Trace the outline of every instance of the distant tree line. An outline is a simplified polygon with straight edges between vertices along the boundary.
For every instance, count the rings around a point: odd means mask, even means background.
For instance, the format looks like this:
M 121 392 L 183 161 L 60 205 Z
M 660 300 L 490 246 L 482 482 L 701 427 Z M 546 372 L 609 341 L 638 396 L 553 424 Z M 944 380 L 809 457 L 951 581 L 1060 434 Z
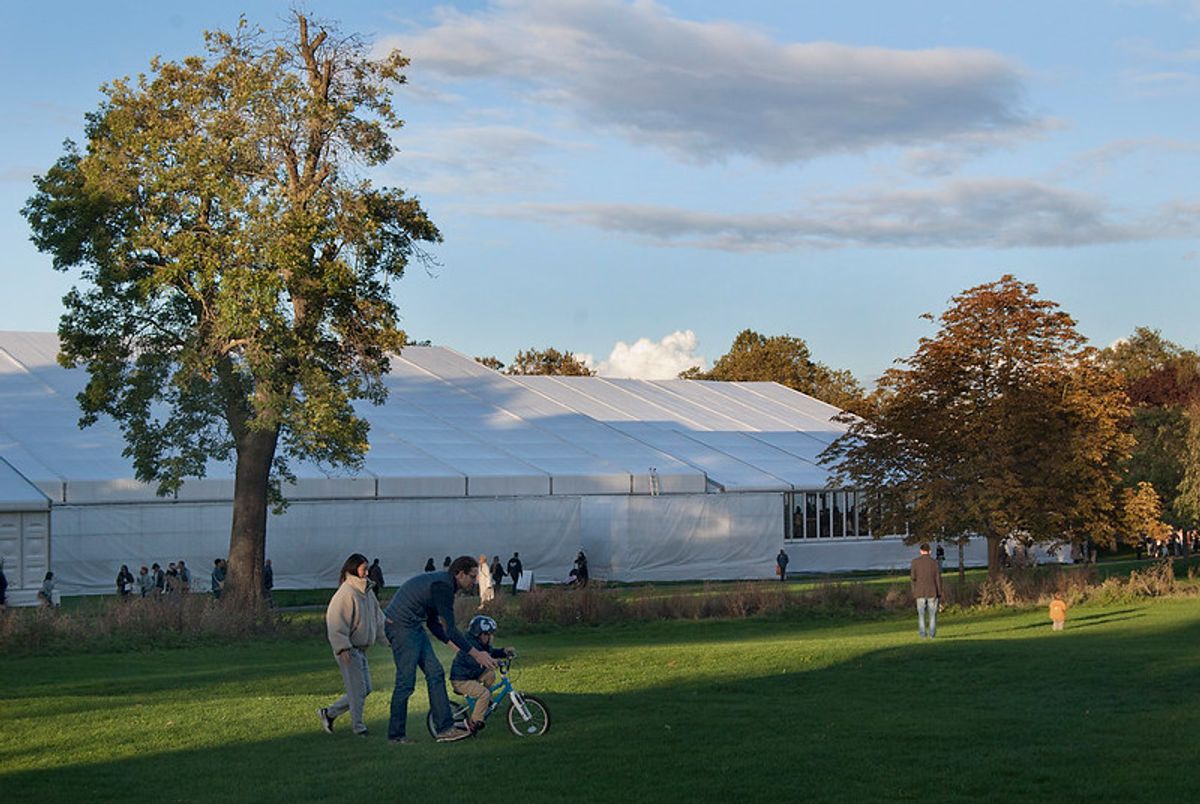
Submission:
M 843 409 L 854 410 L 863 400 L 864 390 L 849 371 L 834 369 L 813 359 L 805 340 L 787 335 L 767 336 L 746 328 L 736 336 L 728 352 L 717 360 L 712 369 L 706 372 L 694 367 L 683 372 L 678 376 L 683 379 L 729 381 L 761 381 L 778 383 Z
M 511 362 L 506 365 L 494 356 L 475 357 L 476 361 L 489 368 L 510 375 L 594 376 L 596 372 L 591 369 L 573 353 L 551 347 L 544 349 L 532 348 L 518 352 Z

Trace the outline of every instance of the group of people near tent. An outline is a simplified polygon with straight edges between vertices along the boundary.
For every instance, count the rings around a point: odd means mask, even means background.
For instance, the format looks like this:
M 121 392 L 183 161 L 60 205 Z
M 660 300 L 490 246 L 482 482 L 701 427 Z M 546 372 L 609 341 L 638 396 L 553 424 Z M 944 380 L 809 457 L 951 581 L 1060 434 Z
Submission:
M 480 554 L 477 560 L 478 572 L 478 591 L 480 599 L 479 608 L 482 609 L 494 599 L 496 591 L 506 577 L 510 579 L 512 594 L 517 594 L 519 581 L 524 573 L 524 568 L 518 552 L 514 552 L 506 565 L 502 564 L 498 554 L 489 561 L 486 554 Z M 424 566 L 424 572 L 428 573 L 437 571 L 433 558 L 429 557 Z M 442 570 L 447 570 L 452 563 L 451 556 L 446 556 L 443 561 Z
M 121 597 L 130 597 L 136 595 L 143 598 L 191 592 L 193 576 L 191 571 L 183 560 L 168 563 L 168 568 L 164 571 L 159 563 L 154 563 L 149 567 L 142 565 L 136 578 L 126 564 L 121 565 L 115 581 L 117 594 Z

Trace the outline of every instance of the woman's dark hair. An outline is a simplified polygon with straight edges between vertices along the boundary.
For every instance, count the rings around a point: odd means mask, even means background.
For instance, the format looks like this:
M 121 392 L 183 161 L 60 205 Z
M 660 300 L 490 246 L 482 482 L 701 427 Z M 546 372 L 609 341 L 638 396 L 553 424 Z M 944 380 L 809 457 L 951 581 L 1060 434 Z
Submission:
M 449 574 L 453 577 L 462 572 L 468 572 L 472 569 L 478 569 L 478 560 L 469 556 L 460 556 L 451 563 L 448 569 Z
M 339 584 L 343 582 L 349 574 L 357 576 L 358 567 L 369 564 L 368 560 L 364 555 L 357 553 L 353 553 L 347 558 L 342 567 L 339 578 Z
M 50 580 L 54 577 L 54 573 L 51 571 L 46 573 L 44 580 Z

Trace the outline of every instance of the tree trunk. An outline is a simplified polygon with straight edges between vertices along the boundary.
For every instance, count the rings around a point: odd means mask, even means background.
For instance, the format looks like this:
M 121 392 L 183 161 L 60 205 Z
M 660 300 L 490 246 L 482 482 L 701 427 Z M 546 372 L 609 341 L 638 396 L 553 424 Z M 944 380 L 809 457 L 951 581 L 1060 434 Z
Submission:
M 250 430 L 238 441 L 235 484 L 227 574 L 222 599 L 232 600 L 240 608 L 258 607 L 262 600 L 262 571 L 264 563 L 270 470 L 276 449 L 278 434 L 276 430 Z
M 1000 552 L 1002 548 L 1002 540 L 1000 536 L 989 534 L 987 537 L 987 549 L 988 571 L 989 577 L 994 577 L 1001 574 L 1001 569 Z
M 960 537 L 957 541 L 958 551 L 958 581 L 961 588 L 965 583 L 965 570 L 964 547 L 964 541 Z

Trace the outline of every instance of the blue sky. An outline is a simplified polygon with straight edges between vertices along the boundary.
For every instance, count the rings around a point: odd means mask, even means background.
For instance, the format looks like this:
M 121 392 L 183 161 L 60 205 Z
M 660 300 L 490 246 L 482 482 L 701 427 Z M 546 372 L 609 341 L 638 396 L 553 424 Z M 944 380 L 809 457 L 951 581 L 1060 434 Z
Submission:
M 401 154 L 373 178 L 418 195 L 445 235 L 435 276 L 415 267 L 395 289 L 405 328 L 415 338 L 508 361 L 518 349 L 553 345 L 589 355 L 604 374 L 666 377 L 695 362 L 711 365 L 742 328 L 805 338 L 817 360 L 852 371 L 866 384 L 934 329 L 919 314 L 940 311 L 961 290 L 1012 272 L 1075 315 L 1082 332 L 1100 347 L 1147 325 L 1187 347 L 1200 347 L 1200 114 L 1200 0 L 1090 0 L 818 3 L 588 0 L 489 0 L 482 2 L 341 2 L 309 10 L 413 58 L 398 104 L 408 125 L 395 136 Z M 200 52 L 204 28 L 232 28 L 243 11 L 252 22 L 278 30 L 288 14 L 288 3 L 64 3 L 51 1 L 0 10 L 6 37 L 0 153 L 0 267 L 9 290 L 0 299 L 0 329 L 54 330 L 71 277 L 55 274 L 32 246 L 19 210 L 67 137 L 81 138 L 83 114 L 97 106 L 101 82 L 145 70 L 154 54 L 173 59 Z

